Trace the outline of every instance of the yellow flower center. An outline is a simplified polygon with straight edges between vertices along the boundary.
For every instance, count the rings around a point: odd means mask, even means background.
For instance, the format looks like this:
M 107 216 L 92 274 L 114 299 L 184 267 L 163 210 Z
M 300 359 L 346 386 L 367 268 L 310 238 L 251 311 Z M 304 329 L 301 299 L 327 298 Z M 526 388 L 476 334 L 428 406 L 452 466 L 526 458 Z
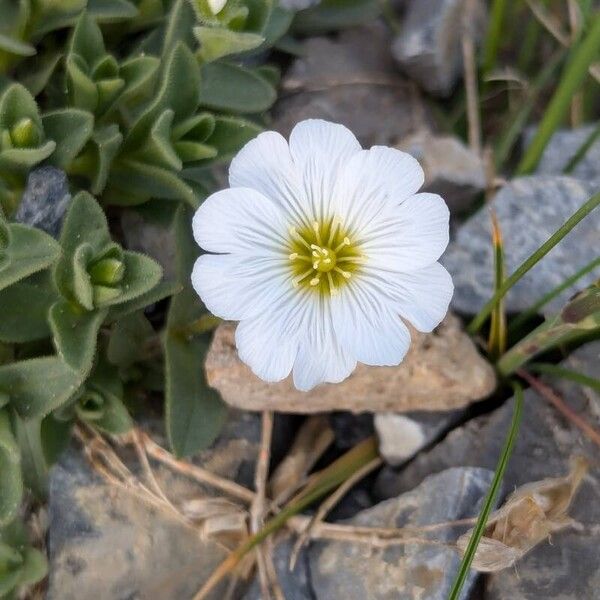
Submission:
M 353 243 L 351 238 L 338 219 L 334 218 L 323 222 L 313 222 L 312 227 L 290 228 L 290 251 L 289 258 L 293 276 L 292 282 L 295 288 L 302 286 L 328 296 L 336 294 L 341 286 L 345 285 L 359 269 L 362 262 L 361 254 L 357 244 Z

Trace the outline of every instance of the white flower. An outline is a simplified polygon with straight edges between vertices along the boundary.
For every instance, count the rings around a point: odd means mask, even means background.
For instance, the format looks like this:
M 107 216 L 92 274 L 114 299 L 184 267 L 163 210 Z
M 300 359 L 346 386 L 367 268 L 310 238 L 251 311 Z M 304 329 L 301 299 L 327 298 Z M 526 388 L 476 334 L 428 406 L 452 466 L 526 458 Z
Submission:
M 305 120 L 294 128 L 288 142 L 276 132 L 264 132 L 247 144 L 232 161 L 229 174 L 231 188 L 210 195 L 194 215 L 193 226 L 196 242 L 209 253 L 199 257 L 192 274 L 193 285 L 209 310 L 223 319 L 239 321 L 235 338 L 240 358 L 262 379 L 272 382 L 284 379 L 292 370 L 294 383 L 299 390 L 308 390 L 322 382 L 339 382 L 348 377 L 359 361 L 368 365 L 398 365 L 410 346 L 410 333 L 402 319 L 409 321 L 419 331 L 430 332 L 445 316 L 454 289 L 448 272 L 437 262 L 449 241 L 448 209 L 439 195 L 418 192 L 425 175 L 414 157 L 395 149 L 379 146 L 364 151 L 352 133 L 343 126 L 319 120 Z

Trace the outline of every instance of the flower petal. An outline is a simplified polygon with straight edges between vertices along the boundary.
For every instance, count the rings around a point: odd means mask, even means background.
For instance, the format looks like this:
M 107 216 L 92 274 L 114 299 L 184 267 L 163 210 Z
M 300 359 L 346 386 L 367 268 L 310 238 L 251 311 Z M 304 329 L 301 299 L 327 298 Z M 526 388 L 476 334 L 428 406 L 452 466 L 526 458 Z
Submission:
M 261 258 L 233 255 L 216 255 L 206 254 L 198 258 L 192 271 L 192 285 L 210 312 L 223 319 L 230 320 L 242 320 L 268 311 L 270 306 L 275 302 L 290 288 L 289 271 L 284 261 L 270 258 Z
M 300 327 L 305 309 L 305 303 L 292 287 L 289 292 L 271 305 L 268 310 L 252 318 L 241 321 L 236 330 L 235 339 L 240 359 L 249 366 L 256 375 L 265 381 L 272 382 L 280 381 L 289 375 L 296 359 L 301 331 Z
M 294 165 L 287 141 L 278 132 L 268 131 L 260 134 L 244 146 L 232 160 L 229 170 L 229 182 L 232 187 L 246 187 L 255 189 L 285 209 L 287 213 L 300 223 L 307 222 L 304 212 L 304 204 L 301 200 L 302 196 L 302 188 L 299 170 Z
M 339 293 L 332 301 L 332 310 L 335 332 L 341 346 L 346 350 L 359 362 L 375 366 L 393 366 L 399 364 L 403 359 L 410 346 L 410 332 L 397 314 L 395 314 L 388 299 L 379 293 L 378 289 L 363 282 L 354 282 Z
M 345 126 L 317 119 L 310 119 L 298 123 L 291 132 L 289 144 L 291 155 L 295 165 L 302 178 L 305 208 L 311 220 L 322 219 L 330 216 L 330 205 L 332 201 L 335 184 L 339 176 L 339 171 L 352 155 L 360 151 L 361 147 L 354 135 Z
M 254 256 L 282 255 L 285 251 L 287 231 L 287 223 L 281 210 L 276 204 L 258 192 L 249 188 L 230 188 L 215 193 L 208 197 L 197 210 L 193 218 L 192 227 L 196 242 L 207 251 L 219 253 L 241 253 Z
M 453 294 L 454 287 L 450 275 L 442 265 L 436 262 L 420 270 L 408 273 L 401 273 L 391 274 L 387 271 L 378 274 L 376 270 L 368 271 L 364 274 L 365 279 L 378 286 L 383 294 L 387 295 L 393 300 L 395 309 L 419 331 L 424 332 L 430 332 L 442 321 L 446 314 Z
M 384 270 L 411 272 L 436 262 L 445 249 L 449 240 L 449 210 L 439 194 L 421 193 L 413 196 L 388 211 L 384 211 L 361 230 L 359 234 L 362 249 L 367 259 L 367 264 Z
M 379 212 L 388 201 L 399 204 L 416 193 L 424 183 L 424 173 L 418 161 L 410 155 L 397 149 L 380 146 L 375 146 L 369 149 L 353 154 L 341 170 L 334 193 L 335 211 L 343 218 L 346 225 L 351 228 L 359 227 Z
M 321 383 L 339 383 L 350 375 L 356 365 L 356 360 L 340 345 L 336 339 L 331 316 L 331 306 L 328 300 L 309 292 L 312 297 L 303 325 L 304 334 L 300 341 L 298 353 L 293 369 L 293 379 L 295 387 L 302 391 L 307 391 Z

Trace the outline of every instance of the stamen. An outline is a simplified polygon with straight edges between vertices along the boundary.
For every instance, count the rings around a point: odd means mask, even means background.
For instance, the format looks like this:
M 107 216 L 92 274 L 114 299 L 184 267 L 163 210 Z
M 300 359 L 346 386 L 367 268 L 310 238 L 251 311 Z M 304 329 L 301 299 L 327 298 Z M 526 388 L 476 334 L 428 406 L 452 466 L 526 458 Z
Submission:
M 351 277 L 351 273 L 347 271 L 345 271 L 336 266 L 335 268 L 334 266 L 334 270 L 339 273 L 346 279 L 350 279 Z
M 343 241 L 334 249 L 334 253 L 335 251 L 336 253 L 340 250 L 345 246 L 349 246 L 351 243 L 349 238 L 348 237 L 344 237 Z
M 320 283 L 320 279 L 319 276 L 317 276 L 310 280 L 310 285 L 312 286 L 316 286 Z
M 292 281 L 293 288 L 294 287 L 298 287 L 299 283 L 308 276 L 312 274 L 314 269 L 310 269 L 295 277 Z
M 335 285 L 333 279 L 331 272 L 327 272 L 327 276 L 328 280 L 330 293 L 333 295 L 337 294 L 339 290 L 338 289 Z
M 299 241 L 306 247 L 310 250 L 311 249 L 309 244 L 308 243 L 297 230 L 295 227 L 291 227 L 289 230 L 290 235 L 297 239 Z
M 317 270 L 319 263 L 320 262 L 316 261 L 314 262 L 313 263 L 313 269 L 316 270 Z
M 330 264 L 332 262 L 331 258 L 326 258 L 321 261 L 325 264 Z
M 292 261 L 296 260 L 299 256 L 300 255 L 296 252 L 289 254 L 289 260 L 293 260 Z
M 312 251 L 312 256 L 317 257 L 315 258 L 319 258 L 319 253 L 315 250 Z

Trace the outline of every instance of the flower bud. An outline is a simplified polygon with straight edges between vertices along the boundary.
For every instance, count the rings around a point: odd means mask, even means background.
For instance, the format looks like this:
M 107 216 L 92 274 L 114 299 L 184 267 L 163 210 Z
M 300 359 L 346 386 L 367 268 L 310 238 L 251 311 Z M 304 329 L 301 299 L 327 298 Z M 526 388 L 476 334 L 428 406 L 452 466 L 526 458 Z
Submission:
M 100 306 L 109 302 L 120 296 L 122 292 L 119 288 L 117 288 L 99 285 L 93 285 L 93 301 L 95 306 Z
M 227 0 L 207 0 L 208 5 L 213 15 L 217 15 L 224 8 L 227 3 Z
M 125 266 L 123 262 L 117 259 L 111 258 L 106 258 L 97 262 L 90 267 L 88 271 L 93 284 L 104 286 L 114 286 L 121 282 L 125 273 Z
M 40 142 L 40 130 L 31 118 L 22 118 L 11 128 L 10 133 L 11 140 L 14 147 L 19 148 L 36 147 Z

